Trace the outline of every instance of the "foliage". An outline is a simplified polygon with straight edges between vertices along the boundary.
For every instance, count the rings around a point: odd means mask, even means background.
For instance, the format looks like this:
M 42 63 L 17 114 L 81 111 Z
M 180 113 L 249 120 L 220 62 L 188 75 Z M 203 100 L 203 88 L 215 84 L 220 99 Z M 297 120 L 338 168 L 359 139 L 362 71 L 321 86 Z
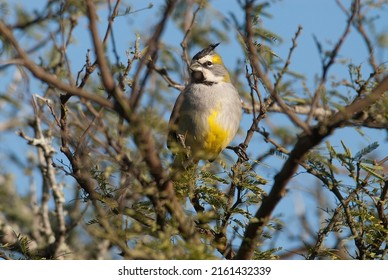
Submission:
M 387 157 L 378 152 L 384 139 L 373 139 L 356 153 L 344 139 L 340 147 L 334 146 L 329 137 L 333 132 L 349 129 L 363 135 L 366 128 L 385 130 L 388 123 L 387 70 L 376 54 L 386 47 L 387 33 L 376 34 L 374 14 L 386 1 L 353 1 L 349 7 L 339 6 L 347 17 L 341 37 L 330 46 L 315 39 L 322 65 L 316 72 L 316 85 L 307 86 L 305 74 L 294 71 L 291 64 L 303 26 L 296 30 L 291 42 L 287 42 L 267 28 L 262 18 L 271 18 L 270 9 L 277 1 L 237 1 L 241 10 L 226 16 L 212 7 L 213 1 L 166 1 L 161 5 L 152 3 L 136 9 L 125 1 L 48 1 L 45 6 L 32 11 L 8 1 L 0 6 L 1 71 L 4 87 L 0 95 L 0 126 L 3 155 L 0 164 L 0 257 L 14 259 L 106 259 L 115 258 L 138 259 L 271 259 L 288 258 L 325 259 L 388 259 L 388 204 Z M 170 165 L 173 157 L 166 147 L 167 119 L 177 92 L 187 83 L 186 70 L 193 52 L 215 41 L 237 42 L 241 56 L 236 50 L 236 69 L 230 69 L 233 81 L 241 94 L 248 131 L 240 131 L 241 144 L 226 151 L 214 163 L 200 163 L 199 168 L 186 170 L 179 180 L 172 180 Z M 305 212 L 289 221 L 274 213 L 275 208 L 286 198 L 300 176 L 316 179 L 319 184 L 313 188 L 316 215 L 312 218 Z M 356 66 L 338 54 L 352 28 L 369 49 L 367 62 Z M 147 17 L 146 11 L 160 10 L 152 28 L 137 30 L 134 22 Z M 161 36 L 171 21 L 181 41 L 172 42 Z M 23 142 L 22 148 L 8 150 L 6 143 L 15 131 Z M 332 66 L 340 67 L 349 74 L 347 80 L 329 75 Z M 291 44 L 287 57 L 280 58 L 274 48 L 280 44 Z M 90 48 L 81 49 L 79 34 L 88 34 L 92 42 Z M 116 32 L 117 23 L 128 25 L 127 37 Z M 291 223 L 301 227 L 296 237 L 288 228 Z M 117 42 L 132 39 L 124 52 Z M 73 58 L 76 52 L 84 57 L 83 62 Z

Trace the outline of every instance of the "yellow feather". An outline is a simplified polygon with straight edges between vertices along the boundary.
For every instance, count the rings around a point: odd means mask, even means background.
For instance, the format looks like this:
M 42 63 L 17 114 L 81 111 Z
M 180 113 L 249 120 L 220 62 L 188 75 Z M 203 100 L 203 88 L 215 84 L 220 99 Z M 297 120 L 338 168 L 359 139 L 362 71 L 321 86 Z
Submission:
M 215 64 L 223 64 L 223 62 L 221 56 L 217 54 L 215 54 L 212 59 L 212 62 Z
M 213 154 L 217 154 L 219 153 L 224 149 L 226 144 L 229 139 L 229 132 L 217 123 L 216 119 L 218 114 L 218 110 L 214 110 L 211 114 L 208 119 L 209 129 L 206 135 L 205 140 L 204 147 L 206 151 Z

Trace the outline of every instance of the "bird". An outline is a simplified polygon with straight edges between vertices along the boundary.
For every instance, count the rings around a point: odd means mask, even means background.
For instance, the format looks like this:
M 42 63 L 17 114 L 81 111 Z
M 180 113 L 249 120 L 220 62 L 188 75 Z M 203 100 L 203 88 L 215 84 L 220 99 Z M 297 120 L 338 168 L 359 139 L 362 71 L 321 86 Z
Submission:
M 195 54 L 190 62 L 189 69 L 190 79 L 188 84 L 179 95 L 176 101 L 171 114 L 168 127 L 169 130 L 168 135 L 167 146 L 175 156 L 173 167 L 186 169 L 189 162 L 196 164 L 201 160 L 214 161 L 218 156 L 231 142 L 234 138 L 239 128 L 242 116 L 242 106 L 241 99 L 237 90 L 232 83 L 228 71 L 223 62 L 222 57 L 213 50 L 221 43 L 212 44 Z

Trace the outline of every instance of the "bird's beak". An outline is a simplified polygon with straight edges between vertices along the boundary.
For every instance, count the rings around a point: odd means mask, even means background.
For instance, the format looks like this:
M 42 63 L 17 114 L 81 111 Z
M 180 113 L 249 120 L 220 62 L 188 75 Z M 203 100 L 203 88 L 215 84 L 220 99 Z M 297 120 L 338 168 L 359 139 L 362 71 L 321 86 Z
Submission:
M 202 66 L 199 62 L 195 62 L 191 64 L 190 67 L 190 71 L 194 72 L 198 71 L 202 71 Z

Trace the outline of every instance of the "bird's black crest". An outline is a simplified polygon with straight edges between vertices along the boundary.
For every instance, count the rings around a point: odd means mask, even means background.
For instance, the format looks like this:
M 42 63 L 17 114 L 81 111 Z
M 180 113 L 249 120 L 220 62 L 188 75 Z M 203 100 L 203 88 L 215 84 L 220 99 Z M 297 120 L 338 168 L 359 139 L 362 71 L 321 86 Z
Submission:
M 220 43 L 215 43 L 217 44 L 211 44 L 206 48 L 197 53 L 192 59 L 193 60 L 197 60 L 211 53 Z

